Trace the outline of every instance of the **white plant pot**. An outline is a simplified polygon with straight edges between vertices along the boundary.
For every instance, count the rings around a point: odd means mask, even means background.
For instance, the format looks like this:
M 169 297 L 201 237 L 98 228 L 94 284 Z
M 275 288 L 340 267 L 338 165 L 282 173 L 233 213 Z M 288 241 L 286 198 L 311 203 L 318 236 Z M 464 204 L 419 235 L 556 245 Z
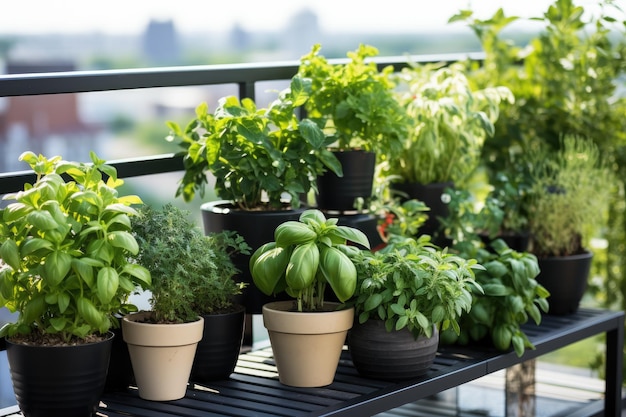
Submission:
M 127 343 L 140 398 L 156 401 L 166 401 L 179 399 L 185 396 L 198 342 L 202 339 L 204 325 L 204 321 L 200 316 L 196 322 L 177 324 L 154 324 L 142 322 L 150 316 L 151 312 L 140 312 L 125 316 L 122 322 L 123 338 Z
M 352 326 L 354 315 L 354 308 L 334 311 L 306 313 L 289 311 L 293 305 L 292 301 L 271 302 L 263 306 L 263 320 L 268 332 L 279 376 L 279 380 L 282 384 L 297 387 L 319 387 L 328 385 L 333 382 L 341 353 L 346 340 L 347 332 Z M 339 304 L 327 303 L 325 304 L 337 306 Z

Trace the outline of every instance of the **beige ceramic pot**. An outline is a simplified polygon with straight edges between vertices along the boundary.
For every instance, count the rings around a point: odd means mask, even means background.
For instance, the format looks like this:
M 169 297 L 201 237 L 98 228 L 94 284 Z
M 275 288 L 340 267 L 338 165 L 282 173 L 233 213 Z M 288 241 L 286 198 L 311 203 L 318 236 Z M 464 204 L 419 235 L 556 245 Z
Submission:
M 333 381 L 341 353 L 346 340 L 347 331 L 353 326 L 354 308 L 334 311 L 306 313 L 290 311 L 294 305 L 292 301 L 271 302 L 263 306 L 263 314 L 264 326 L 267 328 L 279 376 L 279 380 L 283 384 L 296 387 L 318 387 L 330 385 Z M 336 303 L 325 303 L 330 306 L 337 307 Z
M 177 324 L 152 324 L 142 322 L 149 316 L 151 312 L 140 312 L 125 316 L 122 322 L 123 337 L 128 345 L 131 360 L 139 395 L 143 399 L 158 401 L 166 401 L 179 399 L 185 396 L 197 345 L 203 336 L 204 320 L 200 317 L 196 322 Z

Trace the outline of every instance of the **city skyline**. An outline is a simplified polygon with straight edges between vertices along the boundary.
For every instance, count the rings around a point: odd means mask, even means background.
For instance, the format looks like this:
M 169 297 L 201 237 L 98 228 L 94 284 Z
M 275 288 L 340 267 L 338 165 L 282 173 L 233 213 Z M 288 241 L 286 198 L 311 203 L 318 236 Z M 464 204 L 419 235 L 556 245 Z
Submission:
M 199 2 L 192 0 L 181 0 L 177 2 L 154 0 L 148 3 L 117 0 L 111 0 L 105 3 L 86 2 L 77 0 L 64 0 L 62 8 L 59 3 L 42 0 L 32 0 L 20 2 L 11 2 L 0 17 L 0 35 L 17 35 L 51 33 L 78 33 L 137 34 L 144 30 L 150 20 L 172 20 L 180 32 L 217 31 L 231 30 L 236 24 L 249 31 L 269 31 L 282 30 L 294 15 L 306 8 L 317 14 L 321 30 L 331 32 L 363 31 L 392 33 L 413 32 L 443 28 L 449 18 L 461 9 L 471 9 L 482 18 L 490 17 L 498 8 L 503 7 L 506 14 L 527 17 L 540 16 L 553 1 L 549 0 L 529 0 L 522 2 L 511 0 L 451 0 L 435 3 L 424 0 L 386 0 L 383 7 L 379 2 L 360 2 L 356 8 L 354 2 L 332 0 L 266 0 L 262 2 L 247 0 L 236 2 Z M 577 1 L 587 9 L 597 2 L 591 0 Z

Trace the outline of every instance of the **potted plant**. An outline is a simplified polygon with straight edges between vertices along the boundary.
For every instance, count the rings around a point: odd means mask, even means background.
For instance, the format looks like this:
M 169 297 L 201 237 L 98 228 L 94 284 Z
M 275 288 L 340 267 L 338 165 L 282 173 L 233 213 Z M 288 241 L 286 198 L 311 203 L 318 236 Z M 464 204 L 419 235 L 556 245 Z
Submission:
M 241 347 L 244 322 L 244 307 L 235 305 L 234 300 L 244 286 L 233 279 L 237 272 L 230 257 L 231 251 L 247 251 L 248 247 L 234 232 L 226 231 L 206 236 L 188 217 L 189 213 L 167 203 L 160 211 L 144 205 L 133 229 L 140 248 L 135 260 L 139 264 L 145 265 L 151 273 L 152 279 L 150 298 L 151 310 L 129 315 L 124 318 L 123 325 L 124 338 L 128 344 L 140 397 L 160 401 L 178 399 L 185 395 L 190 373 L 197 382 L 227 378 L 233 370 Z
M 24 190 L 3 198 L 11 202 L 0 211 L 0 258 L 0 306 L 19 313 L 16 322 L 4 326 L 0 332 L 6 339 L 8 357 L 19 407 L 26 416 L 90 416 L 94 413 L 105 384 L 113 334 L 109 330 L 118 324 L 116 314 L 136 311 L 135 307 L 128 303 L 128 296 L 138 287 L 146 287 L 150 282 L 150 274 L 144 267 L 129 262 L 128 257 L 138 252 L 138 245 L 132 234 L 131 218 L 138 214 L 130 205 L 142 203 L 136 195 L 120 196 L 117 189 L 123 182 L 117 178 L 116 170 L 91 152 L 91 164 L 64 161 L 60 156 L 49 158 L 26 151 L 20 157 L 36 174 L 35 182 L 24 185 Z
M 196 116 L 184 130 L 174 122 L 168 122 L 171 132 L 169 140 L 177 139 L 183 150 L 185 172 L 176 194 L 186 201 L 193 199 L 197 191 L 202 197 L 210 173 L 215 180 L 215 190 L 220 200 L 203 204 L 202 211 L 205 233 L 233 230 L 243 237 L 253 250 L 270 240 L 276 227 L 284 221 L 297 219 L 301 211 L 300 196 L 315 188 L 315 178 L 328 168 L 338 175 L 342 174 L 342 167 L 333 154 L 326 149 L 329 141 L 317 124 L 307 118 L 298 119 L 294 111 L 308 100 L 311 89 L 311 81 L 300 77 L 294 77 L 290 84 L 268 108 L 258 108 L 250 98 L 240 100 L 234 96 L 222 98 L 214 112 L 210 113 L 205 102 L 197 107 Z M 244 290 L 244 303 L 252 313 L 260 312 L 262 304 L 268 301 L 252 286 Z M 236 267 L 242 272 L 242 282 L 252 282 L 248 269 L 249 255 L 240 254 L 234 259 Z
M 403 150 L 387 160 L 385 168 L 386 174 L 394 178 L 391 188 L 407 198 L 415 198 L 425 202 L 431 209 L 431 214 L 420 232 L 432 235 L 440 234 L 439 217 L 448 216 L 447 201 L 442 196 L 446 188 L 464 186 L 479 165 L 483 143 L 487 137 L 494 134 L 494 122 L 498 119 L 500 103 L 504 101 L 514 102 L 513 95 L 507 87 L 489 87 L 482 89 L 473 88 L 462 65 L 457 63 L 443 67 L 439 64 L 419 64 L 411 63 L 396 75 L 400 91 L 398 99 L 408 116 L 410 127 L 403 143 Z
M 550 314 L 566 314 L 576 312 L 586 289 L 593 254 L 590 249 L 590 240 L 598 230 L 598 226 L 602 223 L 613 186 L 613 177 L 602 159 L 597 146 L 593 142 L 579 137 L 569 135 L 563 138 L 561 149 L 555 152 L 540 149 L 528 154 L 533 182 L 529 197 L 529 213 L 530 251 L 538 257 L 541 272 L 537 279 L 550 293 Z
M 534 350 L 534 346 L 520 327 L 531 319 L 538 325 L 541 323 L 542 313 L 547 313 L 549 308 L 548 298 L 550 294 L 536 279 L 540 272 L 537 257 L 529 252 L 520 252 L 509 247 L 503 239 L 496 239 L 490 243 L 490 248 L 482 248 L 482 241 L 466 241 L 454 247 L 462 257 L 475 259 L 484 266 L 484 270 L 476 271 L 475 278 L 483 291 L 473 291 L 473 303 L 470 311 L 463 314 L 459 320 L 461 332 L 457 334 L 451 331 L 443 331 L 440 338 L 442 344 L 457 343 L 463 345 L 478 343 L 489 340 L 496 349 L 507 352 L 512 346 L 518 357 L 521 357 L 527 348 Z
M 458 322 L 463 311 L 468 312 L 472 305 L 472 291 L 481 287 L 474 279 L 474 271 L 484 268 L 473 259 L 465 259 L 433 245 L 426 234 L 417 239 L 395 235 L 390 238 L 386 247 L 376 252 L 362 251 L 354 252 L 352 258 L 356 266 L 358 279 L 356 291 L 349 305 L 354 306 L 357 321 L 349 332 L 348 345 L 355 367 L 360 374 L 377 379 L 398 380 L 416 377 L 424 374 L 433 363 L 439 343 L 439 333 L 448 329 L 458 334 L 460 330 Z
M 383 161 L 400 151 L 407 132 L 407 122 L 404 110 L 395 97 L 395 84 L 390 77 L 394 67 L 389 66 L 380 70 L 375 62 L 370 59 L 378 55 L 378 50 L 373 46 L 361 44 L 356 50 L 347 52 L 347 62 L 331 62 L 320 54 L 321 45 L 315 44 L 309 53 L 301 58 L 298 75 L 312 80 L 312 88 L 309 100 L 303 105 L 309 117 L 317 122 L 332 139 L 332 149 L 343 166 L 343 177 L 338 181 L 337 176 L 330 172 L 323 173 L 318 180 L 317 206 L 322 210 L 350 211 L 355 209 L 355 198 L 367 199 L 371 196 L 376 162 Z
M 356 268 L 346 253 L 350 250 L 345 244 L 352 242 L 369 248 L 368 238 L 360 231 L 350 227 L 337 225 L 337 219 L 332 218 L 326 219 L 320 210 L 310 209 L 303 212 L 298 221 L 290 221 L 283 223 L 276 228 L 274 241 L 265 244 L 255 251 L 250 260 L 250 268 L 255 285 L 265 294 L 270 295 L 285 292 L 295 301 L 280 301 L 269 303 L 263 306 L 264 325 L 268 330 L 280 381 L 286 385 L 304 387 L 319 387 L 332 383 L 348 329 L 352 326 L 354 309 L 343 305 L 353 294 L 356 284 Z M 328 286 L 339 303 L 325 301 L 325 294 Z

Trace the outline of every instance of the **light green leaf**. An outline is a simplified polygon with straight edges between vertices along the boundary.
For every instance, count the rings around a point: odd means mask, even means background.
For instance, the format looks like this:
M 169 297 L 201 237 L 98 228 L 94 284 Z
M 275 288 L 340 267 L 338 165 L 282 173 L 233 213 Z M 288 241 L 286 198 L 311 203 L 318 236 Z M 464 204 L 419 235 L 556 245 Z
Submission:
M 110 232 L 107 236 L 108 242 L 114 247 L 125 249 L 133 254 L 137 254 L 139 249 L 138 245 L 134 237 L 130 233 L 123 231 L 116 231 L 114 232 Z
M 42 249 L 50 250 L 53 249 L 53 244 L 49 241 L 45 239 L 37 238 L 31 238 L 24 241 L 21 248 L 21 255 L 26 256 L 30 255 Z
M 152 281 L 151 279 L 151 275 L 148 269 L 140 265 L 136 264 L 128 263 L 123 268 L 123 272 L 132 276 L 138 280 L 142 288 L 146 288 L 150 286 Z
M 70 271 L 72 261 L 72 257 L 67 253 L 60 251 L 54 251 L 45 258 L 44 269 L 46 282 L 52 287 L 59 285 Z
M 86 260 L 90 258 L 74 258 L 72 261 L 72 267 L 78 276 L 82 281 L 86 283 L 89 288 L 93 288 L 95 282 L 94 279 L 94 274 L 93 267 L 96 266 L 91 264 Z
M 21 265 L 19 251 L 18 247 L 15 241 L 11 239 L 7 239 L 0 247 L 0 258 L 7 264 L 16 271 L 19 270 Z
M 370 244 L 368 239 L 366 235 L 361 231 L 357 229 L 346 226 L 338 226 L 333 232 L 333 234 L 341 237 L 351 242 L 359 244 L 370 250 Z
M 50 230 L 54 229 L 58 227 L 58 225 L 51 214 L 47 211 L 41 210 L 36 210 L 28 213 L 27 218 L 27 222 L 31 223 L 36 228 L 39 230 Z
M 98 271 L 97 280 L 97 295 L 99 300 L 104 304 L 108 304 L 112 300 L 116 293 L 119 286 L 119 277 L 117 272 L 114 268 L 108 267 L 104 267 Z

